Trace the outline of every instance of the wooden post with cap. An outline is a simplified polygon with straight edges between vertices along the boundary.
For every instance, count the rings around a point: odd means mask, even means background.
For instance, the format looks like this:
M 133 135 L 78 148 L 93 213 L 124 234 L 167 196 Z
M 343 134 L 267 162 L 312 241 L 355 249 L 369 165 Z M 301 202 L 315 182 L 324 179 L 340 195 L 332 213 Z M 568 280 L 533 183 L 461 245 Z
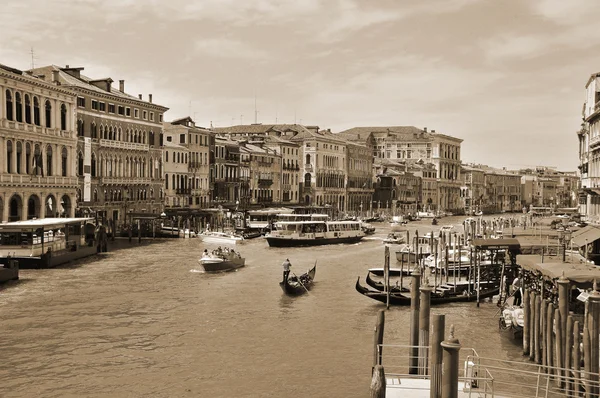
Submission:
M 455 336 L 455 332 L 454 325 L 450 325 L 450 334 L 447 340 L 443 341 L 441 345 L 443 349 L 443 358 L 442 385 L 441 398 L 458 398 L 458 383 L 459 353 L 461 346 L 460 342 Z

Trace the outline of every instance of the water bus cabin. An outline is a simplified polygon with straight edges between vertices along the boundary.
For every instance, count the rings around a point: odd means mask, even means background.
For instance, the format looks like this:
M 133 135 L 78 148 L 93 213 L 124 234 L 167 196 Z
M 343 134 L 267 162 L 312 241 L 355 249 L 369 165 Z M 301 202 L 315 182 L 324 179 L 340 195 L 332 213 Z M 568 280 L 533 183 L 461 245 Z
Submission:
M 19 268 L 49 268 L 95 254 L 99 251 L 106 251 L 106 230 L 102 226 L 97 228 L 92 224 L 93 218 L 44 218 L 4 223 L 0 223 L 0 264 L 7 265 L 11 259 L 18 261 Z M 99 248 L 96 243 L 100 242 Z
M 275 229 L 266 235 L 269 246 L 278 247 L 308 246 L 321 245 L 344 243 L 355 243 L 361 240 L 365 235 L 362 229 L 360 221 L 279 221 L 275 223 Z

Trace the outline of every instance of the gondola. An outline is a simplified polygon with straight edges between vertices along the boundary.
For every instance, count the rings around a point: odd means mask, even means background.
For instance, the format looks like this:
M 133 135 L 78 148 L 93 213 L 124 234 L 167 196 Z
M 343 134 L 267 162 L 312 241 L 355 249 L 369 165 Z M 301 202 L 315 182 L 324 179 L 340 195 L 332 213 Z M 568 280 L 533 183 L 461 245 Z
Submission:
M 462 293 L 456 294 L 447 291 L 443 293 L 432 292 L 431 297 L 431 305 L 436 305 L 448 303 L 475 301 L 477 300 L 477 296 L 476 292 L 467 293 L 464 289 Z M 360 282 L 360 277 L 358 277 L 355 287 L 357 291 L 365 296 L 384 303 L 387 303 L 387 293 L 380 291 L 375 291 L 361 285 Z M 409 293 L 390 293 L 390 305 L 410 305 L 411 299 Z M 499 293 L 499 287 L 493 286 L 490 288 L 483 287 L 479 295 L 480 301 L 493 296 Z
M 370 276 L 370 274 L 367 274 L 366 281 L 367 284 L 375 289 L 379 291 L 384 291 L 385 285 L 384 287 L 384 283 L 373 280 Z M 390 292 L 395 293 L 408 292 L 411 291 L 407 288 L 396 285 L 391 284 L 390 287 Z
M 280 282 L 279 284 L 282 289 L 286 294 L 294 296 L 300 295 L 308 292 L 311 288 L 313 284 L 316 271 L 316 262 L 312 269 L 296 278 L 297 277 L 293 275 L 288 277 L 288 279 L 284 282 Z

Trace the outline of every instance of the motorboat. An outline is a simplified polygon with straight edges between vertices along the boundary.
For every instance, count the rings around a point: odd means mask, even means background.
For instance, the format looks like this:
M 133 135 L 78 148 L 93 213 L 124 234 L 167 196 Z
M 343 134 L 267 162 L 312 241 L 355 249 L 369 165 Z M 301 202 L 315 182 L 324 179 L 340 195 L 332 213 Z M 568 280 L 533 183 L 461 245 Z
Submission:
M 403 235 L 395 233 L 390 233 L 382 242 L 385 244 L 389 245 L 400 244 L 406 243 L 406 239 L 405 235 Z
M 245 266 L 245 258 L 241 257 L 241 254 L 231 249 L 226 248 L 225 250 L 214 250 L 209 253 L 206 249 L 204 252 L 202 257 L 198 260 L 199 262 L 207 272 L 221 272 L 233 270 Z
M 231 245 L 244 243 L 244 237 L 232 233 L 213 231 L 205 231 L 197 236 L 205 243 L 226 244 Z
M 375 227 L 374 227 L 370 224 L 365 222 L 361 222 L 361 228 L 365 235 L 371 235 L 375 233 Z
M 434 212 L 430 211 L 419 211 L 415 214 L 420 218 L 435 218 L 436 216 Z

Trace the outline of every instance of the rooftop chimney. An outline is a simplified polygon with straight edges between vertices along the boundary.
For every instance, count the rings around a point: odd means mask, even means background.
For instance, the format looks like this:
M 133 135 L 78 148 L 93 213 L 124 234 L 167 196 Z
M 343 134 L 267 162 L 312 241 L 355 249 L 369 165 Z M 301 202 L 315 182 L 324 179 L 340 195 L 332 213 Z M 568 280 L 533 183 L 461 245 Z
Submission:
M 427 132 L 427 127 L 424 127 L 423 130 L 425 132 Z
M 53 70 L 52 73 L 52 82 L 56 83 L 57 85 L 59 82 L 59 71 L 57 70 Z
M 124 92 L 124 80 L 119 80 L 119 90 L 120 92 Z
M 139 99 L 142 100 L 142 94 L 138 94 Z
M 69 65 L 67 63 L 66 68 L 69 68 Z
M 431 133 L 435 133 L 435 129 L 433 129 L 432 128 Z
M 149 94 L 149 102 L 152 103 L 152 94 Z

